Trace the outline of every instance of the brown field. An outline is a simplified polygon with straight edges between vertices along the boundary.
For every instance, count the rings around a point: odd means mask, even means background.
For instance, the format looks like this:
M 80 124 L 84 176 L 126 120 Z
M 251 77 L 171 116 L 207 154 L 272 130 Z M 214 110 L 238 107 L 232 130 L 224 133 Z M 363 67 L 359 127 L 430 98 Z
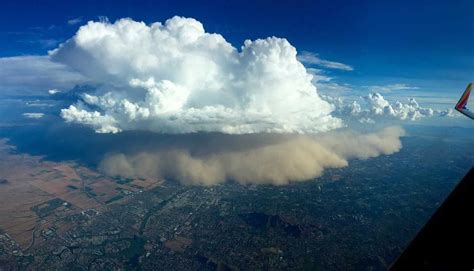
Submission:
M 43 157 L 14 153 L 15 149 L 5 139 L 0 139 L 0 190 L 0 228 L 6 232 L 25 249 L 29 247 L 32 239 L 33 231 L 37 237 L 44 228 L 54 224 L 58 232 L 64 232 L 74 226 L 60 220 L 65 216 L 91 208 L 98 209 L 106 207 L 106 202 L 120 195 L 124 195 L 143 190 L 147 190 L 162 184 L 162 181 L 150 179 L 138 180 L 122 184 L 93 170 L 68 161 L 58 163 L 44 160 Z M 48 202 L 56 198 L 60 199 L 70 204 L 66 206 L 58 206 L 48 211 Z M 41 242 L 42 238 L 35 238 L 34 246 Z M 41 219 L 32 208 L 41 213 Z M 182 246 L 187 246 L 185 241 Z
M 101 204 L 95 200 L 91 198 L 90 198 L 83 192 L 79 191 L 75 191 L 64 195 L 60 195 L 62 196 L 58 197 L 78 207 L 83 210 L 93 208 L 97 208 L 101 206 Z
M 16 241 L 24 248 L 28 247 L 31 241 L 34 228 L 43 226 L 39 223 L 46 220 L 57 219 L 57 215 L 62 216 L 74 212 L 74 208 L 70 209 L 60 208 L 54 210 L 54 214 L 47 217 L 39 218 L 32 208 L 53 199 L 57 197 L 76 206 L 81 209 L 94 208 L 100 206 L 99 203 L 87 197 L 87 195 L 78 190 L 72 191 L 66 186 L 70 185 L 74 185 L 80 188 L 80 178 L 75 172 L 72 164 L 60 164 L 41 160 L 42 157 L 23 154 L 15 154 L 11 152 L 15 149 L 4 140 L 0 140 L 0 178 L 8 181 L 0 186 L 0 228 L 4 230 Z
M 58 171 L 61 172 L 64 178 L 70 180 L 79 180 L 81 179 L 76 172 L 71 166 L 62 164 L 54 167 L 53 168 Z
M 122 186 L 112 181 L 108 180 L 102 180 L 89 185 L 89 186 L 92 190 L 97 195 L 96 199 L 105 204 L 105 202 L 118 195 L 121 192 L 117 189 L 119 188 L 123 188 L 125 186 Z M 134 189 L 126 186 L 126 190 L 134 191 Z
M 38 218 L 31 208 L 43 202 L 50 200 L 53 196 L 30 184 L 32 174 L 37 173 L 40 163 L 38 157 L 29 157 L 25 155 L 18 155 L 8 154 L 13 148 L 5 144 L 6 143 L 3 139 L 0 143 L 0 178 L 8 180 L 8 183 L 0 186 L 0 227 L 16 240 L 22 247 L 26 247 L 30 243 L 32 232 L 37 222 Z
M 135 179 L 130 183 L 134 186 L 141 189 L 149 189 L 162 185 L 164 181 L 163 180 L 151 179 L 147 178 L 149 179 Z

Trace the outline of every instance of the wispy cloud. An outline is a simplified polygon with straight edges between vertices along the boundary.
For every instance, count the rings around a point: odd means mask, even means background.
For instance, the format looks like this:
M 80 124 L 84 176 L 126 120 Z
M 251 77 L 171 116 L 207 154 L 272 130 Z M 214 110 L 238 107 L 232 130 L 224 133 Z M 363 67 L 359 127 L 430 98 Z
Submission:
M 20 31 L 13 31 L 5 32 L 7 36 L 9 36 L 13 42 L 20 43 L 28 44 L 45 49 L 51 49 L 55 47 L 63 41 L 63 38 L 61 37 L 62 29 L 60 26 L 52 25 L 46 26 L 38 26 L 30 27 L 24 30 Z
M 319 55 L 311 52 L 305 51 L 304 51 L 296 57 L 303 63 L 310 64 L 312 64 L 327 68 L 348 71 L 354 71 L 353 67 L 343 63 L 332 61 L 326 60 L 319 57 Z
M 50 38 L 51 39 L 41 39 L 29 41 L 30 43 L 39 44 L 42 48 L 49 49 L 56 47 L 62 40 L 58 39 L 54 39 Z
M 39 119 L 43 117 L 44 115 L 44 113 L 23 113 L 23 116 L 27 118 L 34 119 Z
M 99 21 L 102 23 L 109 23 L 110 21 L 108 17 L 106 16 L 98 16 Z
M 397 83 L 395 84 L 383 85 L 379 85 L 367 86 L 367 87 L 371 92 L 386 93 L 394 91 L 407 90 L 416 90 L 420 87 L 412 86 L 402 83 Z
M 313 68 L 307 68 L 308 72 L 313 75 L 312 83 L 314 84 L 321 93 L 330 94 L 336 92 L 343 92 L 352 90 L 352 87 L 348 84 L 342 84 L 338 83 L 333 80 L 334 78 L 326 74 L 324 70 Z
M 78 18 L 74 18 L 67 21 L 67 24 L 70 25 L 75 25 L 81 23 L 83 21 L 82 17 L 76 17 Z
M 348 84 L 342 84 L 334 82 L 327 82 L 323 83 L 316 83 L 316 85 L 319 91 L 326 93 L 333 93 L 338 92 L 338 93 L 350 91 L 352 90 L 352 87 Z
M 51 61 L 48 56 L 18 56 L 14 57 L 6 57 L 0 58 L 0 95 L 37 95 L 46 94 L 48 89 L 68 90 L 75 85 L 86 81 L 84 77 L 65 66 Z

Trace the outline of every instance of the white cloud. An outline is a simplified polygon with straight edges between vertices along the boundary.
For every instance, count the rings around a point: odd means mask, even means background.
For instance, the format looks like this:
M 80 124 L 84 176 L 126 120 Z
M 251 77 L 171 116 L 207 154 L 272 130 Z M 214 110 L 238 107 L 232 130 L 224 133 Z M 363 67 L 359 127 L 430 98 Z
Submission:
M 346 92 L 352 90 L 351 86 L 347 84 L 341 84 L 334 81 L 334 78 L 326 74 L 324 70 L 312 68 L 307 68 L 307 72 L 313 75 L 313 79 L 312 82 L 317 88 L 320 93 L 325 93 L 330 94 Z
M 62 92 L 57 89 L 49 89 L 48 92 L 51 96 L 52 95 L 59 93 L 60 92 Z
M 22 115 L 27 118 L 34 119 L 39 119 L 43 117 L 44 115 L 44 113 L 23 113 Z
M 348 71 L 353 71 L 353 67 L 349 66 L 349 65 L 338 62 L 326 60 L 319 57 L 319 55 L 311 52 L 303 51 L 302 53 L 298 55 L 298 60 L 304 63 L 317 65 L 323 67 L 331 69 L 334 69 Z
M 75 36 L 50 53 L 52 60 L 69 66 L 102 86 L 98 91 L 83 96 L 83 101 L 61 111 L 64 120 L 92 126 L 98 132 L 113 132 L 136 129 L 167 133 L 184 133 L 200 131 L 209 131 L 239 134 L 265 132 L 317 132 L 326 131 L 342 126 L 341 120 L 331 116 L 333 106 L 320 98 L 312 81 L 313 77 L 296 58 L 296 49 L 285 39 L 273 37 L 251 41 L 247 39 L 239 51 L 218 34 L 206 33 L 201 22 L 190 18 L 174 17 L 162 24 L 158 22 L 150 25 L 128 19 L 121 19 L 112 24 L 107 21 L 91 22 L 81 27 Z
M 368 88 L 371 92 L 382 93 L 388 93 L 393 91 L 406 90 L 416 90 L 420 88 L 401 83 L 396 83 L 398 84 L 391 84 L 382 86 L 376 85 L 372 86 L 368 86 Z
M 399 151 L 402 147 L 400 139 L 404 134 L 404 130 L 399 127 L 389 127 L 375 133 L 361 134 L 348 131 L 338 131 L 320 134 L 316 137 L 293 135 L 280 136 L 276 138 L 269 138 L 269 135 L 260 135 L 256 138 L 250 139 L 242 135 L 229 138 L 220 142 L 229 149 L 225 151 L 217 151 L 219 143 L 213 142 L 210 150 L 204 155 L 200 155 L 187 148 L 179 147 L 173 147 L 167 150 L 148 151 L 131 154 L 115 154 L 105 157 L 99 167 L 104 173 L 114 176 L 156 178 L 171 178 L 186 184 L 215 185 L 229 180 L 233 180 L 243 184 L 263 184 L 284 185 L 291 182 L 311 180 L 322 175 L 324 170 L 328 168 L 338 168 L 347 166 L 350 159 L 366 159 L 383 155 L 389 155 Z M 252 148 L 228 148 L 236 145 L 253 146 Z M 255 146 L 256 142 L 265 142 L 264 146 L 260 143 Z
M 455 115 L 455 113 L 453 109 L 449 108 L 450 109 L 444 110 L 439 111 L 439 115 L 441 116 L 452 117 L 460 116 L 459 115 Z
M 374 123 L 376 119 L 388 118 L 390 119 L 407 120 L 416 121 L 428 117 L 434 117 L 453 116 L 453 113 L 451 109 L 445 110 L 439 110 L 427 107 L 420 106 L 414 98 L 410 98 L 406 104 L 399 101 L 391 102 L 387 100 L 379 93 L 370 93 L 369 95 L 362 97 L 364 103 L 362 104 L 357 101 L 346 102 L 340 97 L 336 98 L 328 96 L 323 97 L 327 100 L 333 103 L 336 107 L 335 115 L 347 120 L 356 118 L 360 123 Z
M 116 133 L 120 131 L 116 126 L 116 120 L 109 116 L 103 115 L 99 112 L 95 111 L 92 112 L 81 109 L 73 105 L 72 105 L 66 110 L 62 110 L 62 117 L 68 122 L 73 122 L 73 121 L 87 125 L 89 125 L 95 128 L 96 132 L 101 133 Z
M 76 17 L 78 18 L 74 18 L 67 21 L 68 24 L 71 25 L 76 25 L 82 22 L 82 17 Z
M 59 44 L 60 44 L 61 40 L 57 39 L 51 39 L 45 38 L 47 39 L 40 39 L 28 41 L 29 43 L 38 44 L 43 48 L 45 49 L 49 49 L 54 48 Z
M 104 23 L 109 23 L 110 21 L 108 17 L 106 16 L 101 16 L 103 15 L 99 16 L 98 15 L 99 22 Z
M 25 106 L 30 107 L 51 107 L 55 105 L 53 104 L 48 102 L 44 102 L 41 100 L 35 100 L 33 101 L 27 101 L 25 102 Z
M 412 120 L 416 120 L 420 119 L 424 117 L 429 117 L 433 116 L 435 112 L 432 108 L 428 108 L 422 107 L 418 104 L 414 98 L 409 99 L 408 103 L 403 103 L 397 100 L 394 104 L 390 104 L 381 94 L 377 93 L 372 93 L 365 97 L 364 97 L 369 106 L 371 114 L 376 115 L 385 115 L 403 120 L 407 119 Z
M 73 71 L 65 65 L 59 63 L 51 62 L 48 56 L 18 56 L 14 57 L 8 57 L 0 58 L 0 89 L 2 94 L 7 95 L 37 95 L 42 93 L 46 94 L 48 89 L 69 89 L 77 84 L 85 82 L 85 78 L 81 75 Z

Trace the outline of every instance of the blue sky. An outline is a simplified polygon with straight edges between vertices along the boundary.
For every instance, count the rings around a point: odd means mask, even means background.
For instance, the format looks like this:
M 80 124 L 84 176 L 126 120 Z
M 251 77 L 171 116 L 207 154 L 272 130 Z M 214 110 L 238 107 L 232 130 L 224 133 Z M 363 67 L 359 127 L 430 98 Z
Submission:
M 236 47 L 240 47 L 245 39 L 254 39 L 274 36 L 287 38 L 300 52 L 305 51 L 319 54 L 321 58 L 344 63 L 353 67 L 354 71 L 343 71 L 335 69 L 324 70 L 325 74 L 339 84 L 346 84 L 354 90 L 353 94 L 358 95 L 358 91 L 368 91 L 369 86 L 383 86 L 403 83 L 417 88 L 393 91 L 385 95 L 401 97 L 407 95 L 445 98 L 448 102 L 456 98 L 468 82 L 473 80 L 474 68 L 474 20 L 474 1 L 382 1 L 152 1 L 65 1 L 2 1 L 0 12 L 0 56 L 43 55 L 73 35 L 80 25 L 90 20 L 98 20 L 99 16 L 106 16 L 112 21 L 124 17 L 129 17 L 149 23 L 165 20 L 175 15 L 193 17 L 202 22 L 208 32 L 220 33 Z

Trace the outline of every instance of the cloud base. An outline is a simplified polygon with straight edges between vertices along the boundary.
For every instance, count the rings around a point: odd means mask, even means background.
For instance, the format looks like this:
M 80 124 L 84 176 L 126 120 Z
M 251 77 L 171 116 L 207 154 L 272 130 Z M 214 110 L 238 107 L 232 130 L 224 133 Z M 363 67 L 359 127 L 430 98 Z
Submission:
M 399 151 L 403 147 L 400 139 L 404 134 L 404 129 L 395 126 L 386 128 L 376 133 L 361 134 L 348 131 L 335 131 L 314 136 L 294 135 L 256 135 L 252 137 L 237 136 L 225 138 L 213 143 L 204 153 L 196 152 L 195 148 L 183 146 L 171 146 L 170 148 L 152 151 L 141 151 L 131 154 L 119 153 L 106 156 L 100 164 L 99 169 L 107 175 L 134 178 L 148 178 L 171 179 L 187 184 L 204 185 L 215 185 L 230 180 L 243 184 L 262 184 L 285 185 L 291 182 L 305 181 L 321 176 L 326 168 L 338 168 L 348 166 L 348 159 L 366 159 L 379 156 L 392 154 Z M 241 146 L 253 146 L 247 149 Z

